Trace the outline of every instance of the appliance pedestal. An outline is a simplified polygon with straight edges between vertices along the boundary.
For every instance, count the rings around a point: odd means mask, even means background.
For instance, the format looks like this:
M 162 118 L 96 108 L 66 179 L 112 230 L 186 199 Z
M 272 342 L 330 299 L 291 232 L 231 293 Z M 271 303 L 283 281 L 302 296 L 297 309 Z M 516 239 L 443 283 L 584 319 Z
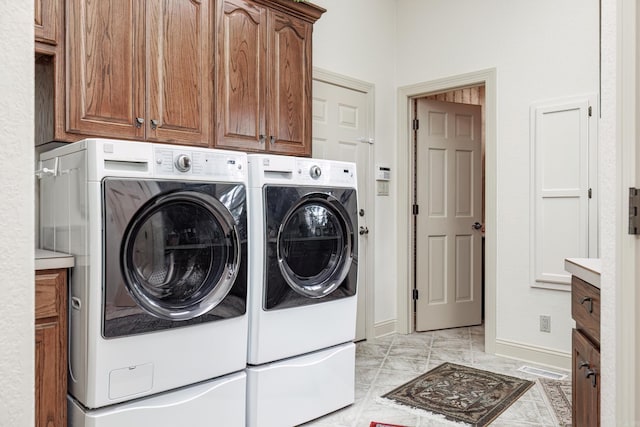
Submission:
M 80 405 L 74 398 L 68 397 L 69 427 L 114 427 L 137 426 L 170 427 L 182 426 L 201 427 L 216 425 L 228 427 L 245 427 L 246 389 L 246 375 L 243 371 L 153 396 L 92 410 L 88 410 Z
M 247 367 L 247 425 L 251 427 L 279 427 L 287 425 L 297 425 L 314 419 L 354 403 L 355 373 L 355 344 L 350 342 L 322 350 L 262 365 Z

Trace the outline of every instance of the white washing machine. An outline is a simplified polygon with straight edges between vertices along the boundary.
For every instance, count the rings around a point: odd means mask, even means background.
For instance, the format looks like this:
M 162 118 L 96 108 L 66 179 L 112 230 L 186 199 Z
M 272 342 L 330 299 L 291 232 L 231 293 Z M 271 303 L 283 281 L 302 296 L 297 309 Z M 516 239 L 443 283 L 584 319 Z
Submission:
M 355 351 L 354 345 L 357 299 L 357 263 L 358 259 L 356 169 L 353 163 L 268 155 L 249 155 L 249 202 L 253 209 L 249 218 L 251 270 L 249 301 L 250 320 L 247 377 L 248 397 L 247 421 L 249 426 L 273 426 L 296 425 L 353 403 L 354 395 Z
M 76 262 L 70 276 L 69 309 L 69 393 L 86 411 L 163 392 L 243 370 L 246 364 L 247 338 L 247 162 L 245 153 L 137 142 L 94 139 L 70 144 L 42 154 L 41 205 L 41 240 L 43 248 L 73 254 Z M 230 385 L 228 397 L 244 403 L 245 393 Z M 244 415 L 238 414 L 239 423 L 230 425 L 244 425 Z M 179 412 L 181 405 L 167 405 Z M 210 402 L 209 409 L 215 412 L 215 402 Z

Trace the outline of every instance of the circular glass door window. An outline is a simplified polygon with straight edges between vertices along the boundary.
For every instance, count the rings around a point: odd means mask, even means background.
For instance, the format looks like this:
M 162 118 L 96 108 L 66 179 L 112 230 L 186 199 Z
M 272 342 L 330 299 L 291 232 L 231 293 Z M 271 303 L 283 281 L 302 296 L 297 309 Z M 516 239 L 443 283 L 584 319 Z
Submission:
M 321 298 L 330 294 L 338 288 L 348 274 L 353 257 L 353 229 L 347 213 L 338 200 L 327 194 L 313 193 L 304 197 L 287 212 L 280 227 L 277 240 L 277 249 L 278 265 L 285 280 L 294 291 L 308 298 Z
M 127 228 L 122 244 L 121 257 L 122 272 L 128 290 L 139 305 L 149 313 L 160 318 L 172 320 L 189 320 L 210 311 L 224 299 L 231 289 L 237 275 L 240 262 L 239 240 L 233 217 L 222 203 L 207 194 L 191 191 L 183 191 L 157 197 L 141 208 Z

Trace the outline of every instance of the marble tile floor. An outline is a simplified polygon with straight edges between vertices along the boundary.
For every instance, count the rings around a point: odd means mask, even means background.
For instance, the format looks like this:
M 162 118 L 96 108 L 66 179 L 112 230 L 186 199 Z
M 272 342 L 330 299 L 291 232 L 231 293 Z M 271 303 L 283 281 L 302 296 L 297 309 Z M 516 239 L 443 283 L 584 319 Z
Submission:
M 448 362 L 471 366 L 499 373 L 532 380 L 539 377 L 516 370 L 524 365 L 537 366 L 529 363 L 484 353 L 484 326 L 476 326 L 405 335 L 396 334 L 364 342 L 358 343 L 356 349 L 356 371 L 355 404 L 304 424 L 304 427 L 369 427 L 370 421 L 375 421 L 417 427 L 433 427 L 453 424 L 422 415 L 418 411 L 394 407 L 380 401 L 379 397 L 385 393 L 444 362 Z M 490 424 L 496 427 L 548 427 L 557 426 L 552 410 L 544 401 L 540 384 L 536 384 Z M 563 371 L 552 369 L 557 372 Z

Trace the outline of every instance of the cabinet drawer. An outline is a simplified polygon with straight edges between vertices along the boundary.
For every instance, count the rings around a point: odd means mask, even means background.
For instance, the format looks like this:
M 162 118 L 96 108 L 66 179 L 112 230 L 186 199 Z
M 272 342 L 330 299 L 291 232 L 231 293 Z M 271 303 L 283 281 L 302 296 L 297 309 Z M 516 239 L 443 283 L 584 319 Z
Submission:
M 591 339 L 599 348 L 600 342 L 600 293 L 599 289 L 574 276 L 572 278 L 572 316 L 576 323 L 576 328 L 581 331 Z
M 572 341 L 573 349 L 572 362 L 573 366 L 572 371 L 572 411 L 573 425 L 581 427 L 599 426 L 600 412 L 600 352 L 585 335 L 574 329 L 572 332 Z
M 57 270 L 51 271 L 46 270 L 43 272 L 37 272 L 35 279 L 35 316 L 36 320 L 45 318 L 58 317 L 61 307 L 61 297 L 60 293 L 64 291 L 64 286 L 66 279 L 66 275 L 64 271 Z

